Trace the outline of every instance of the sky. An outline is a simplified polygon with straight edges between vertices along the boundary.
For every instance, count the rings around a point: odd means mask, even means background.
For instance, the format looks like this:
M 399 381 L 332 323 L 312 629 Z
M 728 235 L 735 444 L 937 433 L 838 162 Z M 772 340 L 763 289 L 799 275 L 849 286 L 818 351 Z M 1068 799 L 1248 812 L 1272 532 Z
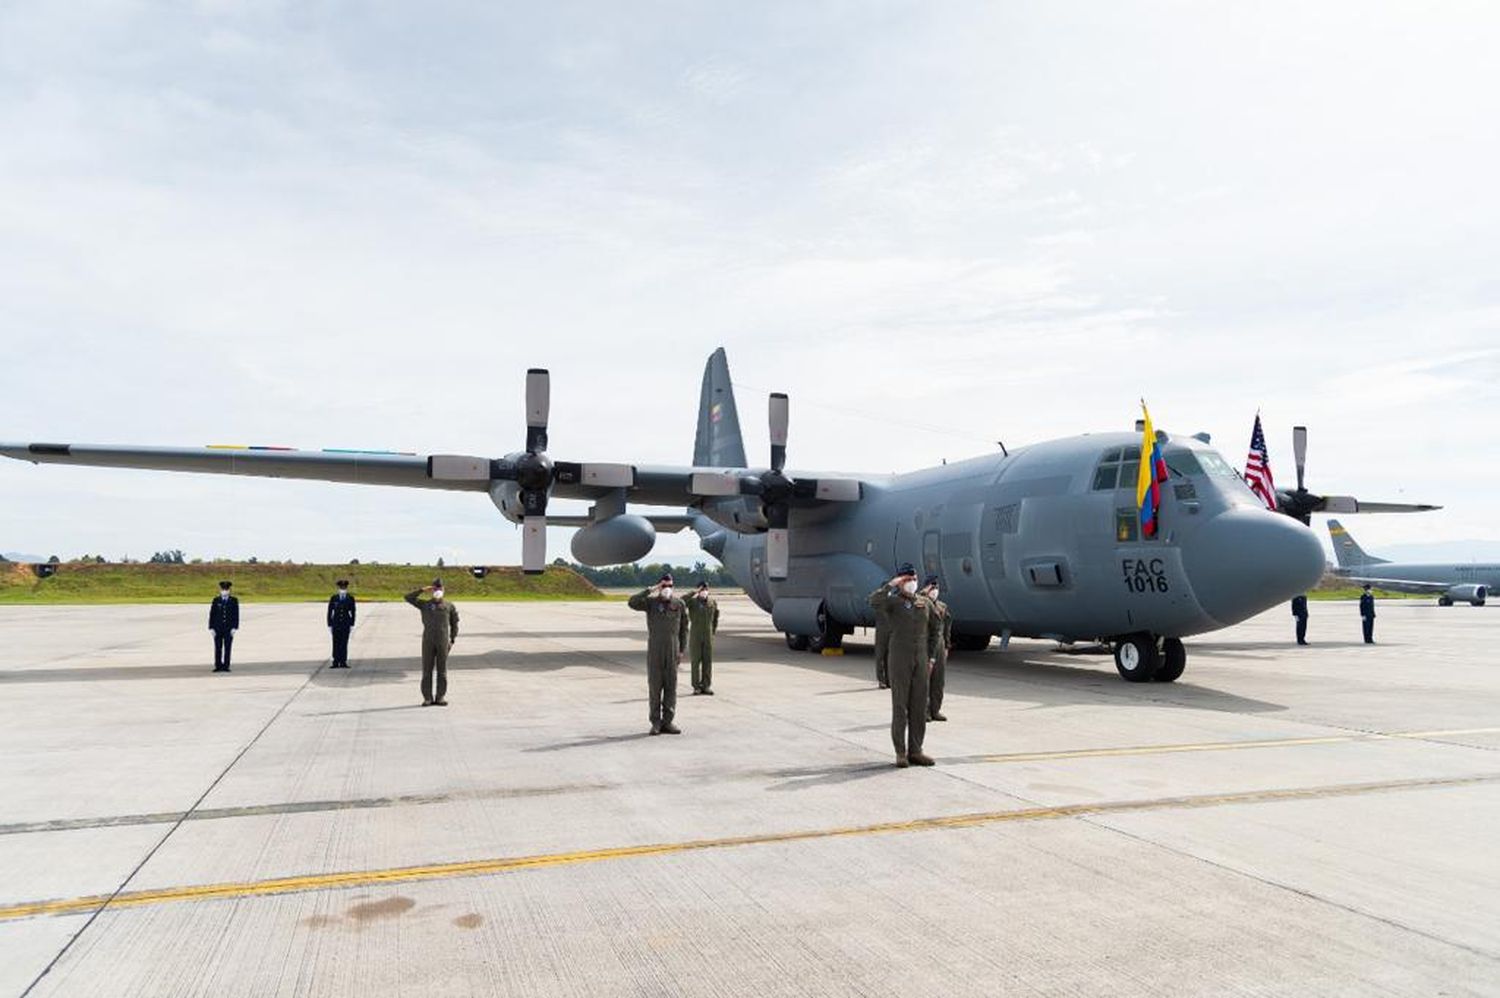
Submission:
M 1493 439 L 1500 380 L 1500 59 L 1500 7 L 1487 3 L 944 3 L 815 0 L 781 3 L 143 3 L 12 0 L 0 19 L 0 439 L 167 445 L 242 443 L 500 455 L 522 447 L 525 368 L 552 369 L 551 455 L 560 459 L 688 464 L 702 364 L 717 345 L 727 347 L 752 462 L 766 460 L 765 393 L 791 395 L 790 466 L 888 473 L 1088 431 L 1130 429 L 1143 396 L 1162 429 L 1209 433 L 1231 463 L 1242 467 L 1253 415 L 1262 412 L 1277 482 L 1292 483 L 1291 425 L 1311 427 L 1308 484 L 1313 490 L 1445 504 L 1435 515 L 1363 517 L 1351 525 L 1367 548 L 1500 540 L 1500 474 Z M 142 557 L 174 547 L 196 557 L 516 563 L 520 535 L 482 495 L 0 463 L 0 551 Z M 695 558 L 693 538 L 662 536 L 652 557 Z M 552 530 L 550 554 L 567 556 L 567 530 Z

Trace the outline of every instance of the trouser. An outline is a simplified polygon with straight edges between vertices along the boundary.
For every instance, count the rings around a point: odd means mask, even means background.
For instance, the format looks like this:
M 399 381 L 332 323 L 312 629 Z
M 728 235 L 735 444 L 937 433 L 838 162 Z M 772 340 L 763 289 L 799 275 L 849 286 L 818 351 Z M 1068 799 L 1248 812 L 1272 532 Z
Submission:
M 712 666 L 713 652 L 712 637 L 706 633 L 702 635 L 694 635 L 690 638 L 691 668 L 692 687 L 696 690 L 709 690 L 712 685 Z
M 446 673 L 446 666 L 450 643 L 442 639 L 424 638 L 422 646 L 422 668 L 421 691 L 424 700 L 441 700 L 445 698 L 447 684 Z M 434 691 L 434 677 L 436 684 Z
M 1374 617 L 1362 617 L 1363 638 L 1365 643 L 1373 643 Z
M 1298 644 L 1302 644 L 1306 643 L 1307 621 L 1307 617 L 1295 617 L 1296 625 L 1296 639 Z
M 648 655 L 648 681 L 649 719 L 652 725 L 671 723 L 675 715 L 677 679 L 677 654 Z
M 881 685 L 889 685 L 888 665 L 889 659 L 889 637 L 888 632 L 882 624 L 877 622 L 875 630 L 875 658 L 877 682 Z
M 891 656 L 888 664 L 892 704 L 892 719 L 891 732 L 896 755 L 902 756 L 921 751 L 924 739 L 927 716 L 928 672 L 926 661 L 897 654 Z
M 215 654 L 214 661 L 215 669 L 228 669 L 230 665 L 231 651 L 233 640 L 233 631 L 214 631 L 214 644 Z
M 945 681 L 944 679 L 946 656 L 940 654 L 936 660 L 929 676 L 928 701 L 926 715 L 929 719 L 940 712 L 943 699 Z
M 346 628 L 334 627 L 332 631 L 332 665 L 347 665 L 348 659 L 348 649 L 350 629 Z

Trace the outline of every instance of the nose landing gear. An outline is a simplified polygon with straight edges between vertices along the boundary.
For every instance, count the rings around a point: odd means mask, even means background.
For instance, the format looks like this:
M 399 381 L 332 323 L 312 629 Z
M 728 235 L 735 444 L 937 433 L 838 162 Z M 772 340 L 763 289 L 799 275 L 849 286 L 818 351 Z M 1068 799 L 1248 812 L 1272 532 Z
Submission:
M 1117 670 L 1122 678 L 1129 682 L 1173 682 L 1182 675 L 1186 664 L 1186 650 L 1179 638 L 1159 638 L 1143 631 L 1119 637 L 1115 642 L 1114 657 Z

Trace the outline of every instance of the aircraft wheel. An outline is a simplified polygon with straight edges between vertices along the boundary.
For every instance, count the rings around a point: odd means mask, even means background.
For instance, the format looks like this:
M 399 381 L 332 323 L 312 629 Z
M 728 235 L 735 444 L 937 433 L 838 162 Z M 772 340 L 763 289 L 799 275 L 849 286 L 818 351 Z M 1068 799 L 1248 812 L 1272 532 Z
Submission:
M 992 636 L 988 634 L 978 634 L 957 633 L 953 634 L 953 645 L 955 650 L 965 652 L 977 652 L 985 650 L 990 644 Z
M 1185 669 L 1187 656 L 1185 647 L 1179 638 L 1165 638 L 1162 643 L 1162 663 L 1153 677 L 1154 682 L 1172 682 L 1178 679 Z
M 1451 598 L 1445 595 L 1439 597 L 1437 603 L 1440 606 L 1444 607 L 1451 606 L 1453 602 Z
M 810 641 L 809 637 L 804 635 L 795 635 L 788 632 L 785 637 L 788 648 L 794 651 L 805 651 L 809 648 Z
M 1114 656 L 1117 670 L 1123 679 L 1129 682 L 1141 683 L 1151 681 L 1161 665 L 1161 656 L 1154 636 L 1143 632 L 1139 632 L 1119 638 L 1115 643 Z
M 1480 598 L 1472 601 L 1472 605 L 1478 607 L 1482 607 L 1486 604 L 1486 599 Z

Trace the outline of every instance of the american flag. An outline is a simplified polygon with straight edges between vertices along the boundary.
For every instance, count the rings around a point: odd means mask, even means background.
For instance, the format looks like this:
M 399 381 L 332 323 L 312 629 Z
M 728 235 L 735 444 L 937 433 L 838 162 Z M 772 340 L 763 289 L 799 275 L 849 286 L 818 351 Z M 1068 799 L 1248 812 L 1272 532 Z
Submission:
M 1258 413 L 1255 418 L 1244 477 L 1251 490 L 1271 510 L 1277 510 L 1276 493 L 1260 418 Z

